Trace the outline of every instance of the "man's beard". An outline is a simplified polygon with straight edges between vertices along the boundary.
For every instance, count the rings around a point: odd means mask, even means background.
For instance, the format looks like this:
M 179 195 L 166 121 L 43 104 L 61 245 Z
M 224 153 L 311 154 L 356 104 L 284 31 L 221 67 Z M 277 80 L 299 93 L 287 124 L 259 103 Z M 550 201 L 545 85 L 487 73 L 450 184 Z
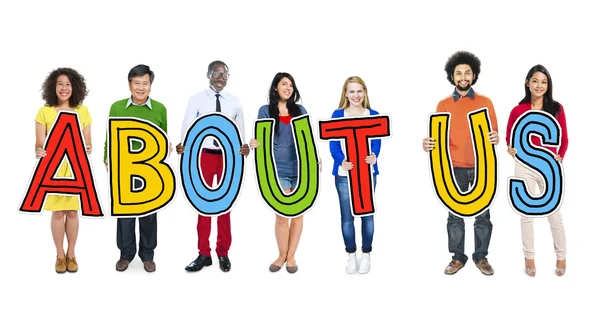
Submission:
M 467 86 L 463 87 L 459 85 L 461 84 L 457 84 L 456 86 L 459 91 L 468 91 L 471 87 L 471 83 L 468 83 Z

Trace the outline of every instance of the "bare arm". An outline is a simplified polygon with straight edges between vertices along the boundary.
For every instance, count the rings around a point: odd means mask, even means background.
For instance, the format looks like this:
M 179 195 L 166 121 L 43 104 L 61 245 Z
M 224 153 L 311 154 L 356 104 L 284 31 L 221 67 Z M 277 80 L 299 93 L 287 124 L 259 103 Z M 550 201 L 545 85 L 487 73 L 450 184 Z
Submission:
M 36 141 L 35 145 L 35 149 L 36 157 L 44 157 L 46 154 L 45 150 L 43 150 L 44 143 L 46 138 L 46 127 L 42 124 L 35 122 Z
M 86 147 L 86 152 L 89 156 L 91 154 L 92 150 L 91 131 L 91 125 L 87 125 L 89 126 L 84 127 L 83 132 L 83 136 Z

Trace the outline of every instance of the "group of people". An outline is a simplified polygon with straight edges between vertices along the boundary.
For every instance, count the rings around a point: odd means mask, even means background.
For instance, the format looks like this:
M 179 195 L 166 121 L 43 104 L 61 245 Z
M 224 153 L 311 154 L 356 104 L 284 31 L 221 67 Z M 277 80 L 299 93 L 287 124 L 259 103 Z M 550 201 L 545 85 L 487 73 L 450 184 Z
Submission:
M 469 52 L 461 51 L 452 55 L 448 60 L 445 67 L 448 81 L 455 87 L 453 94 L 439 102 L 436 112 L 451 112 L 449 140 L 449 147 L 455 179 L 461 191 L 466 192 L 473 185 L 475 176 L 475 162 L 468 117 L 469 112 L 484 108 L 488 109 L 492 130 L 488 135 L 489 142 L 495 145 L 499 144 L 498 126 L 494 107 L 490 99 L 474 91 L 472 87 L 477 81 L 480 73 L 481 63 L 478 57 Z M 552 98 L 552 79 L 547 69 L 541 65 L 535 65 L 528 72 L 524 82 L 525 96 L 511 111 L 507 125 L 506 140 L 509 154 L 514 157 L 517 151 L 511 146 L 510 135 L 514 124 L 521 115 L 530 110 L 542 110 L 553 116 L 559 123 L 562 134 L 559 148 L 541 144 L 539 136 L 532 136 L 531 141 L 534 145 L 545 148 L 552 152 L 558 162 L 562 162 L 568 147 L 568 135 L 564 107 Z M 489 209 L 476 216 L 474 225 L 475 249 L 472 258 L 479 270 L 486 275 L 494 275 L 494 270 L 487 259 L 493 226 L 490 219 Z M 449 275 L 457 273 L 466 263 L 468 258 L 464 251 L 465 231 L 465 220 L 449 212 L 447 222 L 448 244 L 449 252 L 453 254 L 452 259 L 444 272 Z M 557 258 L 555 272 L 559 276 L 563 276 L 566 270 L 566 240 L 564 227 L 560 210 L 557 210 L 548 217 L 554 243 L 555 254 Z M 534 241 L 533 217 L 521 216 L 521 227 L 523 250 L 525 257 L 525 272 L 532 277 L 536 275 Z M 525 180 L 530 191 L 535 191 L 536 185 L 541 193 L 545 188 L 545 182 L 542 176 L 515 160 L 515 177 Z M 430 136 L 423 140 L 422 149 L 427 152 L 434 148 L 434 141 Z
M 437 112 L 452 112 L 449 143 L 455 177 L 461 190 L 466 191 L 474 180 L 474 158 L 467 116 L 469 112 L 484 107 L 489 108 L 493 131 L 488 136 L 491 144 L 499 144 L 495 112 L 491 100 L 472 89 L 480 72 L 480 61 L 474 54 L 462 51 L 450 56 L 445 68 L 450 83 L 455 86 L 453 94 L 438 104 Z M 269 103 L 259 108 L 257 119 L 273 118 L 275 122 L 273 149 L 279 185 L 285 193 L 293 193 L 298 183 L 297 158 L 290 119 L 307 113 L 305 107 L 299 103 L 301 96 L 294 79 L 289 73 L 281 72 L 275 75 L 269 89 Z M 88 154 L 92 152 L 91 133 L 91 117 L 87 108 L 82 104 L 88 92 L 84 77 L 71 68 L 59 68 L 50 73 L 44 82 L 42 96 L 46 104 L 40 109 L 36 118 L 36 157 L 47 156 L 42 145 L 59 111 L 66 110 L 78 113 Z M 334 163 L 332 171 L 339 199 L 342 235 L 348 257 L 346 268 L 348 274 L 369 272 L 374 231 L 374 216 L 370 215 L 361 217 L 362 256 L 358 259 L 353 215 L 351 209 L 348 181 L 348 172 L 358 164 L 348 161 L 342 141 L 330 141 L 330 150 Z M 209 63 L 207 71 L 209 87 L 190 98 L 184 116 L 181 135 L 182 142 L 189 127 L 197 117 L 210 112 L 223 112 L 236 122 L 245 142 L 243 109 L 238 97 L 224 90 L 230 77 L 228 65 L 219 60 Z M 76 272 L 78 268 L 75 253 L 79 222 L 78 214 L 79 204 L 77 197 L 52 195 L 47 198 L 43 209 L 52 211 L 51 230 L 57 253 L 55 268 L 57 273 Z M 543 110 L 555 116 L 562 127 L 563 139 L 560 149 L 548 148 L 556 154 L 556 160 L 561 161 L 567 149 L 568 141 L 563 107 L 552 98 L 552 81 L 548 72 L 543 66 L 537 65 L 530 70 L 525 81 L 525 98 L 512 110 L 507 127 L 508 153 L 514 156 L 515 151 L 509 144 L 509 134 L 514 123 L 520 115 L 531 109 Z M 111 105 L 109 117 L 136 117 L 150 121 L 167 132 L 167 108 L 161 103 L 149 97 L 155 74 L 145 65 L 137 65 L 128 74 L 130 96 Z M 156 266 L 153 257 L 157 242 L 157 214 L 153 213 L 139 218 L 140 247 L 136 250 L 135 218 L 118 218 L 117 223 L 117 245 L 120 251 L 120 257 L 116 264 L 116 271 L 125 271 L 137 253 L 147 272 L 155 272 Z M 272 272 L 278 272 L 285 263 L 288 273 L 297 273 L 298 267 L 295 257 L 303 229 L 303 217 L 287 218 L 276 214 L 275 227 L 278 255 L 268 268 Z M 332 114 L 332 118 L 367 116 L 380 114 L 371 107 L 365 82 L 359 76 L 352 76 L 344 82 L 338 107 Z M 200 168 L 205 182 L 217 186 L 221 180 L 223 169 L 223 154 L 218 140 L 208 136 L 201 147 Z M 491 275 L 495 272 L 486 259 L 492 231 L 489 209 L 475 218 L 475 252 L 472 258 L 483 274 Z M 449 251 L 455 255 L 445 270 L 445 274 L 454 274 L 464 266 L 468 258 L 464 252 L 464 220 L 450 213 L 447 224 Z M 212 218 L 198 214 L 197 227 L 199 256 L 184 268 L 188 271 L 198 271 L 212 264 L 210 237 Z M 232 241 L 230 216 L 229 212 L 217 217 L 218 233 L 215 251 L 222 271 L 230 272 L 231 264 L 228 254 Z M 556 275 L 563 276 L 566 266 L 566 246 L 561 214 L 557 211 L 549 217 L 557 258 Z M 531 276 L 535 276 L 532 218 L 522 217 L 521 222 L 526 271 Z M 379 170 L 377 161 L 381 146 L 381 139 L 370 139 L 370 154 L 363 159 L 370 166 L 375 186 Z M 543 192 L 544 180 L 517 162 L 515 166 L 515 175 L 526 179 L 530 190 L 537 185 Z M 252 138 L 240 148 L 239 153 L 245 156 L 260 145 L 256 139 Z M 63 161 L 56 176 L 71 176 L 68 166 Z M 423 141 L 423 150 L 433 150 L 434 140 L 426 137 Z M 183 154 L 187 149 L 180 142 L 176 147 L 177 154 Z M 107 165 L 107 146 L 105 141 L 104 161 Z M 63 246 L 66 234 L 68 244 L 66 253 Z M 532 141 L 540 146 L 540 139 Z

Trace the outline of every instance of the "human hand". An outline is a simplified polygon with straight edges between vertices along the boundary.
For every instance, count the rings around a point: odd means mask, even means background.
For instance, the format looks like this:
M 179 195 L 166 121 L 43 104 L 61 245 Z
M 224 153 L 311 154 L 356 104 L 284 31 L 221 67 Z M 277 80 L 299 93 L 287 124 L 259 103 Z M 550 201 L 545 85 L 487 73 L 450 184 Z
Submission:
M 372 155 L 367 156 L 365 160 L 367 164 L 368 164 L 372 165 L 376 163 L 377 159 L 375 154 L 373 153 L 370 154 Z
M 176 146 L 176 150 L 177 154 L 181 155 L 182 154 L 184 153 L 185 147 L 180 143 Z
M 341 165 L 341 166 L 344 171 L 348 171 L 352 169 L 353 169 L 353 165 L 352 163 L 345 160 L 344 160 Z
M 426 137 L 428 138 L 423 139 L 423 143 L 422 146 L 424 151 L 427 152 L 433 150 L 434 146 L 434 139 L 430 137 Z
M 488 137 L 491 144 L 496 145 L 499 143 L 499 136 L 497 132 L 496 131 L 492 131 L 488 133 Z
M 257 139 L 251 138 L 249 146 L 249 148 L 254 150 L 255 149 L 261 144 L 256 140 Z
M 86 145 L 86 152 L 89 156 L 92 152 L 92 146 L 90 145 Z
M 41 158 L 46 156 L 46 151 L 40 147 L 39 147 L 37 148 L 36 149 L 36 158 Z
M 172 152 L 173 150 L 171 142 L 169 145 L 169 150 L 168 155 L 169 157 Z
M 507 151 L 509 155 L 511 155 L 514 159 L 516 152 L 517 154 L 517 150 L 516 149 L 509 146 Z
M 250 151 L 249 145 L 248 144 L 244 144 L 239 150 L 239 154 L 241 154 L 245 156 L 249 156 L 248 155 Z
M 556 155 L 555 158 L 559 163 L 562 163 L 562 159 L 563 160 L 561 156 L 560 155 Z

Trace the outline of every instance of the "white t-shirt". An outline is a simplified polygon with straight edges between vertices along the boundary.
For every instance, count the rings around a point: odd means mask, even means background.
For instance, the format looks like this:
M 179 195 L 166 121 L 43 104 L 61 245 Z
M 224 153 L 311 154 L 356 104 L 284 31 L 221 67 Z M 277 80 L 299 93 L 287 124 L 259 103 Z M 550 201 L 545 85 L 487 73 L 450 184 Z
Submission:
M 338 176 L 346 176 L 348 175 L 348 171 L 344 170 L 341 165 L 338 168 Z M 341 142 L 340 140 L 341 148 L 341 149 L 345 156 L 346 156 L 345 151 L 345 144 L 343 140 Z M 360 116 L 369 116 L 371 112 L 370 111 L 369 109 L 365 109 L 363 114 Z M 348 117 L 346 110 L 344 110 L 344 117 Z M 355 165 L 358 163 L 354 163 Z

